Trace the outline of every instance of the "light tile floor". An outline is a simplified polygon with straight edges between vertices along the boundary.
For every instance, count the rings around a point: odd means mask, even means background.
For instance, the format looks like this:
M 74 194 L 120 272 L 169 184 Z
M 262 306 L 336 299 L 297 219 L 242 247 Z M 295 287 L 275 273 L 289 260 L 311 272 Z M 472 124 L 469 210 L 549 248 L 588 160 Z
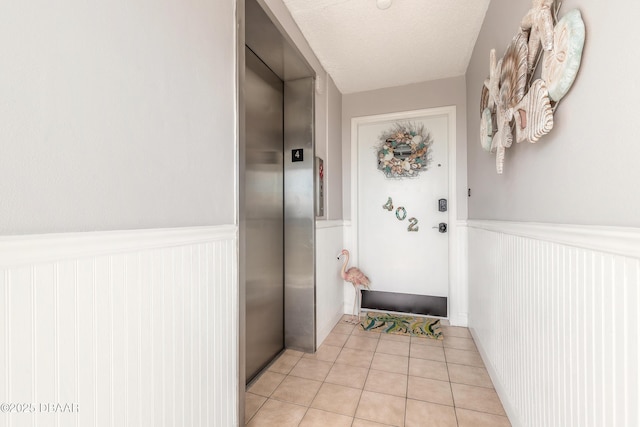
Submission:
M 484 365 L 467 328 L 442 326 L 445 339 L 440 341 L 423 338 L 365 332 L 348 323 L 340 322 L 314 355 L 287 350 L 252 384 L 246 394 L 245 419 L 248 427 L 286 427 L 290 426 L 311 427 L 379 427 L 390 426 L 413 427 L 501 427 L 510 425 Z

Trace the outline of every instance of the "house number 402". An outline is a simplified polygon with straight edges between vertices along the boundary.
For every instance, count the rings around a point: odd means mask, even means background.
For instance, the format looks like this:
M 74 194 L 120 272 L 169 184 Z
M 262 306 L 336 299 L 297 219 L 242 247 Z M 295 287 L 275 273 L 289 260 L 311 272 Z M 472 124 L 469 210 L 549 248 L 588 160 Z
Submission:
M 407 213 L 404 207 L 401 206 L 396 209 L 395 214 L 397 219 L 401 221 L 406 220 Z M 417 225 L 419 221 L 414 217 L 412 217 L 408 219 L 410 224 L 407 229 L 410 232 L 416 232 L 420 229 Z M 389 196 L 387 201 L 382 207 L 382 208 L 391 212 L 393 209 L 393 205 L 392 198 Z

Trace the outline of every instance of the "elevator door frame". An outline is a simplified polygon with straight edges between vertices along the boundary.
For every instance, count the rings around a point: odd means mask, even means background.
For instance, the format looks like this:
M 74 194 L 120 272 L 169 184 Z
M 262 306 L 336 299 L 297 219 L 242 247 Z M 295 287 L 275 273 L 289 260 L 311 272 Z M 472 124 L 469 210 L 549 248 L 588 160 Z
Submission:
M 244 235 L 246 228 L 244 199 L 245 173 L 245 122 L 244 111 L 245 45 L 252 49 L 285 84 L 285 145 L 284 150 L 285 180 L 285 260 L 284 265 L 285 347 L 308 352 L 316 351 L 315 292 L 315 203 L 313 195 L 315 180 L 314 167 L 315 151 L 314 147 L 315 117 L 314 105 L 315 87 L 315 72 L 291 41 L 266 5 L 265 0 L 237 0 L 237 31 L 238 118 L 237 219 L 239 230 L 238 239 L 239 329 L 238 350 L 238 419 L 243 425 L 246 376 L 245 362 L 246 352 L 245 342 L 246 332 L 246 274 L 244 262 L 246 251 Z M 292 149 L 304 149 L 304 162 L 292 162 Z M 296 175 L 296 180 L 287 180 L 287 173 Z M 274 44 L 265 43 L 268 37 L 273 37 Z M 304 183 L 306 189 L 301 191 L 300 183 Z

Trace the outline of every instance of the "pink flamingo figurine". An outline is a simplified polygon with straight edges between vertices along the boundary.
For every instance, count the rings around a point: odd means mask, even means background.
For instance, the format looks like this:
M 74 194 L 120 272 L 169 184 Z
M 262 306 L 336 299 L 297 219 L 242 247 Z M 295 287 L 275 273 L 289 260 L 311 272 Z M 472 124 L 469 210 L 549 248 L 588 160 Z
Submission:
M 360 322 L 360 295 L 361 297 L 359 286 L 369 289 L 370 279 L 359 269 L 355 267 L 352 267 L 347 270 L 346 268 L 349 261 L 349 251 L 344 248 L 338 256 L 338 260 L 343 255 L 345 255 L 345 259 L 341 271 L 341 277 L 346 281 L 350 282 L 354 287 L 355 292 L 354 309 L 354 318 L 352 322 L 356 324 Z M 357 305 L 357 318 L 355 318 L 356 314 L 356 303 Z

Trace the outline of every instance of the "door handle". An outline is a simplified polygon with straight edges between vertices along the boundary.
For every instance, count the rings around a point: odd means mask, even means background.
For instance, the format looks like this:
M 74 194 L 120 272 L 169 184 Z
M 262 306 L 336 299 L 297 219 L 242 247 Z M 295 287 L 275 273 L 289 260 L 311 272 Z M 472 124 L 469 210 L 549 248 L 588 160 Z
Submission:
M 446 233 L 447 231 L 447 224 L 445 223 L 438 223 L 440 224 L 436 227 L 437 226 L 432 227 L 433 229 L 438 228 L 438 231 L 441 233 Z

